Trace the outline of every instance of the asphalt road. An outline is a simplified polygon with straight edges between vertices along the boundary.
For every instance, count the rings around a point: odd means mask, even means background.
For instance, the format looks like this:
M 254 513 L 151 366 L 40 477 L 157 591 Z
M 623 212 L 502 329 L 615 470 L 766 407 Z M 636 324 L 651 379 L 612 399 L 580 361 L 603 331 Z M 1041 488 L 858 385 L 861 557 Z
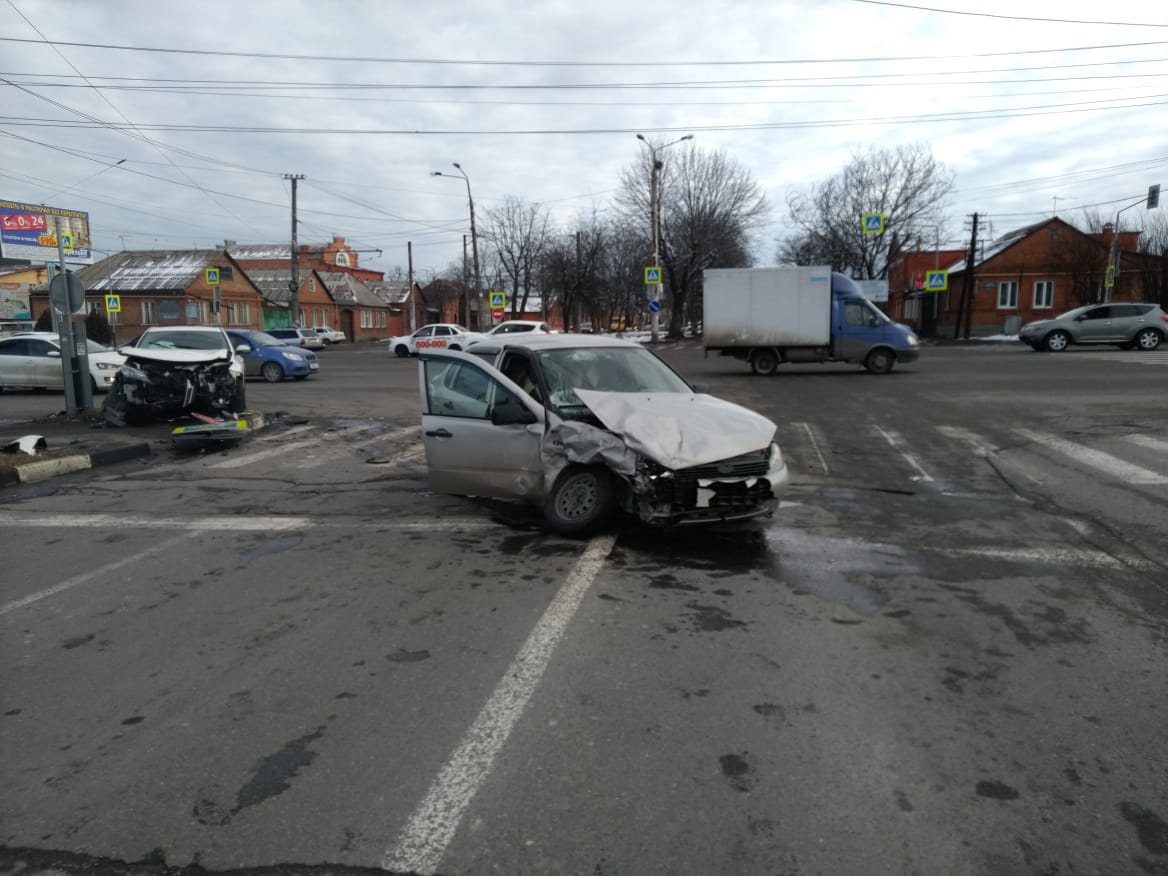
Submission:
M 775 520 L 728 531 L 649 532 L 629 524 L 585 543 L 545 535 L 532 515 L 507 505 L 430 494 L 419 440 L 416 366 L 371 347 L 326 350 L 321 375 L 303 383 L 248 385 L 251 406 L 280 416 L 277 427 L 229 453 L 151 459 L 2 492 L 0 871 L 155 873 L 194 864 L 212 871 L 515 873 L 987 874 L 1168 873 L 1168 355 L 1091 350 L 1044 356 L 1022 348 L 927 348 L 921 363 L 876 377 L 847 366 L 785 366 L 768 379 L 685 344 L 660 351 L 693 382 L 774 418 L 794 482 Z M 0 418 L 54 399 L 4 393 Z

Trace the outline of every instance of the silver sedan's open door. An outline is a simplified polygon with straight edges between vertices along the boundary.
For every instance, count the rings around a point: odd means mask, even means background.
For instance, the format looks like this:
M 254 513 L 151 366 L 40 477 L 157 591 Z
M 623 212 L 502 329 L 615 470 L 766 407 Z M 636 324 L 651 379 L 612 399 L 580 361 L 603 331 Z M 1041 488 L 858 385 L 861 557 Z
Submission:
M 544 409 L 517 385 L 477 357 L 453 351 L 423 354 L 419 364 L 423 440 L 431 486 L 438 493 L 533 499 L 542 496 L 544 475 L 541 457 L 545 417 Z

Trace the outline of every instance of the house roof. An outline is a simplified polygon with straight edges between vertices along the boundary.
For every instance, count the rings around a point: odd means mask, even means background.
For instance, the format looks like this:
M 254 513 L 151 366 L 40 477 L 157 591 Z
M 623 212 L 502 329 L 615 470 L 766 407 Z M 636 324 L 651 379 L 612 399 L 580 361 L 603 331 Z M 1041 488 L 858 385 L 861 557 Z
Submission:
M 366 287 L 385 303 L 392 305 L 399 305 L 407 302 L 410 295 L 410 285 L 408 281 L 383 281 L 365 281 Z
M 244 272 L 266 301 L 273 304 L 285 306 L 290 305 L 292 295 L 289 285 L 292 280 L 290 267 L 286 269 L 249 269 Z
M 236 244 L 231 245 L 226 249 L 232 257 L 238 260 L 279 260 L 290 261 L 290 246 L 289 242 L 279 243 Z M 315 243 L 313 244 L 302 244 L 297 247 L 312 255 L 321 255 L 327 244 Z
M 84 288 L 90 291 L 115 290 L 119 292 L 150 291 L 183 291 L 202 274 L 205 268 L 215 266 L 221 259 L 223 250 L 157 250 L 153 251 L 129 251 L 117 253 L 95 264 L 86 266 L 78 272 L 78 277 Z
M 337 304 L 370 307 L 386 307 L 387 303 L 373 293 L 367 286 L 354 276 L 345 272 L 323 271 L 317 271 L 329 294 Z
M 975 262 L 975 267 L 991 259 L 1015 244 L 1023 240 L 1035 231 L 1053 222 L 1058 222 L 1064 225 L 1068 224 L 1056 217 L 1052 217 L 1005 233 L 983 248 L 979 248 L 978 257 Z M 951 273 L 961 272 L 966 269 L 968 260 L 967 256 L 956 261 L 946 269 Z

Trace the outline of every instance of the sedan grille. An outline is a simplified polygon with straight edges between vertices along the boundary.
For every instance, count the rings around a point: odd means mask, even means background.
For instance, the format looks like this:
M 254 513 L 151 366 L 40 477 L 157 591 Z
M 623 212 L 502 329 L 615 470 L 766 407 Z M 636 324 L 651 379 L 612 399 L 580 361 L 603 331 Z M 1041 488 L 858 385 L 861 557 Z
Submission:
M 761 450 L 718 462 L 675 471 L 675 477 L 681 479 L 705 480 L 712 479 L 751 477 L 759 477 L 767 474 L 769 466 L 770 448 Z

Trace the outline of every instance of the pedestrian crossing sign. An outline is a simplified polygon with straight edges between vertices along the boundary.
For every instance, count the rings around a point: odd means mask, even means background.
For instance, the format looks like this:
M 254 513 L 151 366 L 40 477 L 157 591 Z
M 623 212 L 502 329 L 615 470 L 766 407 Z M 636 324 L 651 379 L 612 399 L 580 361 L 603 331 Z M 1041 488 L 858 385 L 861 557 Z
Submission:
M 501 291 L 490 291 L 490 309 L 504 309 L 506 305 L 506 299 L 505 292 Z
M 662 283 L 661 274 L 661 268 L 658 266 L 644 267 L 644 281 L 646 285 L 659 285 Z
M 220 272 L 218 267 L 209 267 L 205 269 L 205 280 L 207 285 L 212 286 L 216 286 L 220 285 Z
M 105 304 L 107 313 L 121 313 L 120 296 L 116 294 L 107 294 L 105 297 Z
M 880 213 L 865 213 L 862 218 L 864 235 L 879 235 L 884 233 L 884 214 Z
M 926 291 L 947 291 L 948 287 L 948 271 L 944 270 L 926 271 L 925 287 Z

